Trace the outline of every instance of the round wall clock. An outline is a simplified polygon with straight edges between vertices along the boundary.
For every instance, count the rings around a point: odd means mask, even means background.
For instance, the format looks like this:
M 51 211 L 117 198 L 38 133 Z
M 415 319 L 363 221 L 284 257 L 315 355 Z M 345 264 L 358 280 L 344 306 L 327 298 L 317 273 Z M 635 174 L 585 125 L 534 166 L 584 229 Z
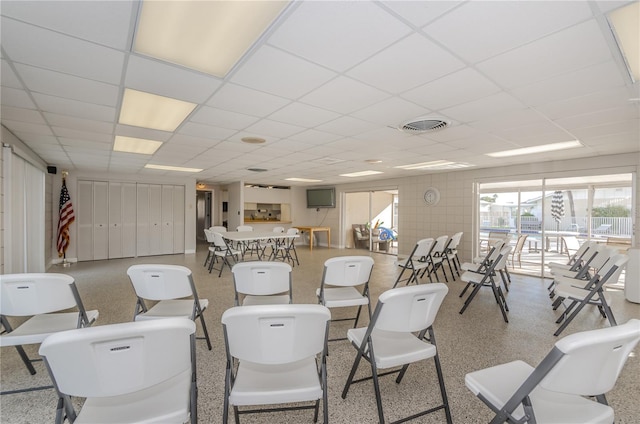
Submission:
M 440 193 L 438 189 L 433 187 L 432 187 L 425 189 L 424 195 L 424 199 L 425 203 L 429 206 L 433 206 L 437 204 L 439 202 L 440 198 Z

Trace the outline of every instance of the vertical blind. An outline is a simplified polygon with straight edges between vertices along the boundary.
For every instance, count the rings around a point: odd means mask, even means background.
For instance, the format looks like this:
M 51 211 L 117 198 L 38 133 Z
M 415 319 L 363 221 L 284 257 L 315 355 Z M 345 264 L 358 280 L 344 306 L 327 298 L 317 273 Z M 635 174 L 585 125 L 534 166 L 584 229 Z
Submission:
M 3 156 L 4 206 L 4 273 L 45 272 L 45 267 L 45 227 L 45 176 L 44 172 L 18 155 L 9 147 L 4 147 Z

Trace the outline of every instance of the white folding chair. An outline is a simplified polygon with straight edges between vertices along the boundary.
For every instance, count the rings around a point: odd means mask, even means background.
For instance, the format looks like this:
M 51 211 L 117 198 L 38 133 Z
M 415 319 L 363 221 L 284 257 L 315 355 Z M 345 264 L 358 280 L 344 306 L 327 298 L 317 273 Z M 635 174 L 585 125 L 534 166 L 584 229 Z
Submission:
M 275 226 L 272 230 L 274 237 L 260 243 L 262 254 L 261 252 L 261 257 L 265 257 L 267 248 L 270 248 L 269 257 L 270 260 L 274 253 L 274 252 L 279 244 L 281 243 L 281 239 L 279 235 L 283 234 L 285 231 L 284 227 L 280 226 Z
M 431 274 L 432 274 L 438 279 L 437 271 L 441 269 L 446 282 L 448 282 L 448 280 L 444 266 L 444 262 L 446 259 L 446 255 L 445 250 L 449 242 L 449 235 L 444 235 L 436 238 L 435 243 L 429 254 L 427 258 L 428 262 L 430 262 L 431 266 L 430 268 L 424 270 L 421 274 L 428 273 L 429 281 L 433 281 Z
M 204 318 L 202 314 L 208 305 L 208 299 L 200 299 L 197 293 L 191 270 L 183 266 L 159 264 L 138 264 L 128 268 L 127 273 L 133 286 L 137 299 L 134 315 L 134 321 L 161 319 L 173 317 L 181 317 L 190 319 L 194 321 L 199 318 L 207 345 L 209 350 L 213 350 Z M 146 299 L 157 302 L 150 308 L 146 303 Z
M 209 265 L 209 274 L 214 269 L 219 271 L 219 278 L 226 264 L 230 270 L 232 267 L 231 260 L 235 263 L 239 262 L 242 251 L 232 248 L 231 244 L 226 241 L 220 233 L 216 232 L 211 232 L 214 240 L 215 249 L 213 253 L 215 258 L 221 258 L 221 263 L 220 268 L 215 268 L 214 264 L 216 261 L 212 260 Z
M 299 230 L 296 228 L 289 228 L 286 232 L 286 234 L 291 237 L 282 238 L 270 256 L 270 260 L 275 260 L 280 258 L 284 261 L 288 261 L 294 266 L 299 263 L 297 252 L 295 246 L 296 237 L 292 237 L 299 234 Z
M 214 232 L 227 232 L 227 228 L 224 226 L 213 226 L 208 229 Z
M 331 321 L 354 321 L 353 329 L 357 326 L 362 307 L 366 304 L 369 317 L 371 316 L 369 291 L 369 282 L 374 263 L 373 259 L 368 256 L 344 256 L 329 259 L 325 261 L 321 285 L 316 291 L 319 303 L 329 308 L 358 307 L 356 315 L 352 317 L 333 319 Z M 330 339 L 330 341 L 341 340 L 346 338 Z M 360 292 L 356 287 L 361 287 Z
M 455 275 L 460 276 L 460 271 L 461 263 L 459 259 L 458 252 L 458 247 L 461 241 L 462 235 L 463 237 L 463 232 L 457 232 L 450 238 L 444 252 L 445 257 L 455 282 Z
M 596 251 L 598 244 L 594 241 L 586 241 L 579 248 L 569 259 L 566 263 L 550 262 L 547 265 L 552 275 L 558 274 L 562 274 L 566 272 L 577 272 L 581 269 L 585 262 L 591 258 Z M 548 287 L 551 297 L 554 297 L 553 288 L 555 283 L 552 281 Z
M 506 313 L 509 311 L 504 294 L 499 283 L 495 279 L 499 273 L 499 270 L 506 267 L 508 258 L 512 248 L 511 246 L 506 246 L 501 249 L 497 257 L 489 266 L 485 268 L 483 272 L 465 271 L 461 277 L 462 282 L 467 283 L 460 295 L 461 298 L 468 288 L 474 286 L 473 290 L 465 300 L 463 306 L 459 312 L 461 315 L 463 313 L 482 287 L 490 287 L 500 308 L 504 321 L 509 322 Z M 502 281 L 506 287 L 506 282 L 501 274 Z
M 233 266 L 232 271 L 234 283 L 235 295 L 235 306 L 244 305 L 275 304 L 288 304 L 292 303 L 292 282 L 291 273 L 292 269 L 289 264 L 279 262 L 259 261 L 252 261 L 239 263 Z
M 616 283 L 622 271 L 629 260 L 629 256 L 622 254 L 618 254 L 610 258 L 607 262 L 591 280 L 584 285 L 574 285 L 569 282 L 560 283 L 556 285 L 556 290 L 558 298 L 562 298 L 567 305 L 566 309 L 556 322 L 557 323 L 563 322 L 554 335 L 558 336 L 587 304 L 596 305 L 603 318 L 607 318 L 612 326 L 617 325 L 613 312 L 610 306 L 611 301 L 608 297 L 604 290 L 604 285 Z
M 172 319 L 114 324 L 57 333 L 47 338 L 41 345 L 39 353 L 43 356 L 59 397 L 55 424 L 61 424 L 67 419 L 73 423 L 184 423 L 189 421 L 193 424 L 197 423 L 197 388 L 194 341 L 195 323 L 182 317 Z M 86 398 L 80 410 L 77 414 L 71 396 Z
M 398 257 L 395 264 L 402 269 L 393 286 L 395 288 L 399 283 L 405 281 L 407 286 L 414 281 L 417 285 L 419 282 L 419 274 L 424 274 L 424 271 L 428 270 L 430 263 L 428 259 L 435 244 L 433 238 L 426 238 L 418 241 L 409 256 L 405 258 Z M 410 271 L 409 277 L 403 280 L 402 277 L 406 271 Z
M 227 358 L 223 414 L 223 424 L 228 422 L 229 406 L 233 406 L 237 424 L 240 414 L 298 409 L 315 409 L 314 422 L 317 422 L 320 402 L 322 398 L 324 423 L 328 423 L 327 382 L 326 362 L 328 329 L 330 318 L 330 311 L 322 305 L 261 305 L 234 307 L 223 312 L 222 320 Z M 311 405 L 264 408 L 264 406 L 306 402 L 315 402 Z M 259 409 L 239 410 L 246 406 L 263 406 Z
M 351 384 L 372 379 L 374 387 L 380 424 L 385 422 L 378 378 L 385 375 L 397 373 L 396 383 L 400 383 L 411 363 L 433 358 L 438 378 L 443 403 L 395 422 L 403 422 L 444 408 L 447 424 L 452 421 L 433 329 L 433 323 L 444 298 L 449 290 L 443 282 L 390 289 L 381 294 L 368 327 L 348 330 L 347 337 L 358 351 L 342 394 L 344 400 Z M 371 376 L 354 381 L 354 376 L 362 357 L 371 365 Z M 396 369 L 378 374 L 378 369 Z M 414 390 L 418 395 L 422 390 Z
M 262 247 L 258 241 L 244 241 L 239 243 L 236 247 L 240 249 L 242 258 L 244 259 L 245 254 L 249 253 L 252 256 L 254 252 L 255 252 L 259 259 L 262 251 Z M 254 232 L 254 227 L 247 225 L 241 225 L 236 228 L 236 232 Z
M 215 256 L 214 254 L 216 250 L 218 250 L 215 245 L 215 241 L 214 239 L 212 230 L 208 229 L 204 229 L 205 236 L 208 243 L 209 243 L 207 257 L 205 258 L 204 267 L 208 267 L 207 266 L 210 260 L 211 261 L 215 260 Z
M 99 314 L 97 310 L 86 311 L 83 304 L 73 277 L 65 274 L 47 273 L 30 273 L 0 275 L 0 321 L 4 329 L 0 337 L 0 347 L 14 346 L 32 376 L 37 373 L 32 363 L 40 359 L 29 359 L 22 345 L 38 344 L 51 334 L 63 331 L 90 326 L 95 322 Z M 2 395 L 42 389 L 51 388 L 51 386 L 3 391 Z M 8 317 L 14 317 L 22 321 L 26 316 L 30 318 L 13 328 Z M 76 308 L 77 312 L 68 312 L 72 308 Z
M 559 340 L 536 368 L 519 360 L 466 374 L 465 385 L 496 414 L 490 423 L 614 423 L 614 410 L 607 403 L 605 394 L 612 389 L 628 357 L 640 339 L 640 320 L 632 319 L 624 325 L 572 334 Z

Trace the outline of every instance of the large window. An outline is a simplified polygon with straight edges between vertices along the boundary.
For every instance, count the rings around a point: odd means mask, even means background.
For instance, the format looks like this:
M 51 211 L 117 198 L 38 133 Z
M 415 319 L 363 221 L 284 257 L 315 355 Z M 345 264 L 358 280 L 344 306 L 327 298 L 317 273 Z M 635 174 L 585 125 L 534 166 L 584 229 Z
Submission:
M 511 265 L 514 271 L 534 275 L 545 275 L 545 264 L 551 261 L 566 261 L 577 243 L 582 243 L 587 240 L 594 240 L 622 250 L 631 247 L 633 222 L 632 173 L 611 175 L 486 183 L 479 184 L 476 253 L 486 251 L 491 241 L 501 237 L 507 237 L 514 248 L 518 246 L 517 239 L 525 238 L 520 255 L 521 261 Z

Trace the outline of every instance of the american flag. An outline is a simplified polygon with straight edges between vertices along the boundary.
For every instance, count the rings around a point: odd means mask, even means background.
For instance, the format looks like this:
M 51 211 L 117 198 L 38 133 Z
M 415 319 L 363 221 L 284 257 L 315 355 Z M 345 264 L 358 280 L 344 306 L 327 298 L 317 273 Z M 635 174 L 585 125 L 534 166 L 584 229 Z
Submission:
M 72 202 L 66 185 L 66 182 L 63 178 L 59 204 L 59 220 L 57 234 L 57 249 L 59 257 L 63 257 L 69 245 L 70 236 L 69 235 L 69 225 L 74 222 L 75 218 Z

